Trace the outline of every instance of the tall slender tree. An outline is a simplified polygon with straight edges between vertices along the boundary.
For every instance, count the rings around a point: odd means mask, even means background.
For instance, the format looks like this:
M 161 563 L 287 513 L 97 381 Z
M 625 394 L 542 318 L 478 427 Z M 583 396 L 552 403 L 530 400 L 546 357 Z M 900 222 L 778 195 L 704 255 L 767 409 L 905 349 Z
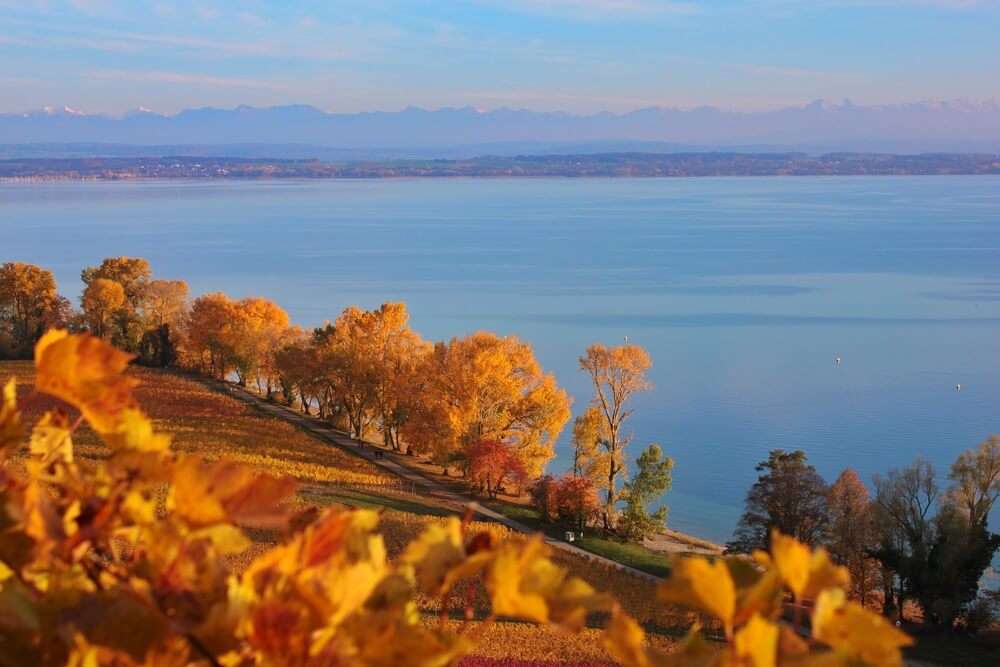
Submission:
M 605 529 L 611 529 L 614 525 L 617 503 L 621 499 L 617 487 L 619 478 L 625 470 L 624 451 L 632 439 L 632 435 L 623 433 L 624 425 L 633 412 L 628 406 L 630 400 L 635 394 L 651 387 L 646 375 L 652 364 L 649 354 L 640 346 L 628 344 L 616 347 L 608 347 L 601 344 L 590 345 L 579 361 L 581 369 L 589 375 L 594 391 L 592 403 L 603 418 L 602 428 L 607 436 L 600 441 L 606 452 L 607 477 L 603 521 Z
M 869 493 L 855 470 L 848 468 L 842 472 L 830 488 L 827 501 L 830 520 L 828 532 L 827 546 L 834 559 L 849 569 L 854 594 L 864 605 L 875 584 L 878 573 L 878 563 L 871 555 L 877 545 L 877 535 Z

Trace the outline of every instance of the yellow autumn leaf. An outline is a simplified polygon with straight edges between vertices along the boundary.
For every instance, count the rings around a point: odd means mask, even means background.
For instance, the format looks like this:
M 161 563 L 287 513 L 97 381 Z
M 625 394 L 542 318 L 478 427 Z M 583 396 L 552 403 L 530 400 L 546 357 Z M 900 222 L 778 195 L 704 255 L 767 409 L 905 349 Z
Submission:
M 863 660 L 868 664 L 889 667 L 900 667 L 902 663 L 900 648 L 912 644 L 912 639 L 883 617 L 869 611 L 858 604 L 847 600 L 845 592 L 837 587 L 822 591 L 818 597 L 812 619 L 813 637 L 828 645 L 840 654 Z
M 754 614 L 746 625 L 735 633 L 733 649 L 736 656 L 741 659 L 751 667 L 776 667 L 779 636 L 779 626 L 763 618 L 759 614 Z
M 30 454 L 40 459 L 44 464 L 59 460 L 69 464 L 73 461 L 73 451 L 71 433 L 72 426 L 66 413 L 61 410 L 54 410 L 46 413 L 36 424 L 32 431 L 29 443 Z
M 498 549 L 486 577 L 486 586 L 491 595 L 494 612 L 499 615 L 515 617 L 538 622 L 559 624 L 570 629 L 582 627 L 588 612 L 608 608 L 609 602 L 607 597 L 597 593 L 585 582 L 575 577 L 568 577 L 566 570 L 556 565 L 547 557 L 549 551 L 539 534 L 526 540 L 514 539 L 506 541 Z
M 37 342 L 35 349 L 37 389 L 61 399 L 80 410 L 96 431 L 103 433 L 113 432 L 117 429 L 122 410 L 135 405 L 132 391 L 138 381 L 123 374 L 132 356 L 88 334 L 70 334 L 64 330 L 50 330 Z
M 252 543 L 239 528 L 228 524 L 219 524 L 192 532 L 188 538 L 193 540 L 202 539 L 209 540 L 218 551 L 225 555 L 229 555 L 241 553 L 250 547 Z
M 169 435 L 155 432 L 151 420 L 140 410 L 133 408 L 126 408 L 121 413 L 117 427 L 113 432 L 102 433 L 104 439 L 113 450 L 126 450 L 142 452 L 160 452 L 165 451 L 170 447 L 171 439 Z
M 797 599 L 801 600 L 809 579 L 811 558 L 812 554 L 809 547 L 792 538 L 774 530 L 771 535 L 771 558 L 774 566 L 780 574 L 782 579 Z
M 784 535 L 776 531 L 772 531 L 770 562 L 780 574 L 782 579 L 798 600 L 814 597 L 826 588 L 845 587 L 850 583 L 850 577 L 847 569 L 832 562 L 823 547 L 813 551 L 807 546 L 790 537 Z M 755 554 L 756 559 L 763 564 L 767 564 L 766 554 Z
M 462 539 L 460 520 L 456 517 L 449 517 L 443 522 L 430 523 L 418 538 L 408 544 L 401 557 L 401 562 L 413 565 L 417 583 L 421 590 L 430 594 L 444 593 L 448 573 L 463 562 L 465 558 L 465 551 Z
M 602 638 L 602 645 L 611 657 L 617 662 L 627 667 L 652 667 L 657 664 L 646 645 L 646 636 L 644 631 L 638 623 L 615 605 L 612 615 Z
M 808 582 L 802 596 L 807 599 L 812 599 L 827 588 L 846 588 L 850 583 L 850 574 L 846 567 L 838 565 L 831 560 L 827 551 L 823 548 L 819 548 L 812 555 L 810 563 L 810 574 Z
M 727 638 L 732 635 L 736 593 L 733 579 L 725 562 L 721 559 L 711 562 L 703 557 L 678 558 L 674 563 L 669 577 L 660 585 L 659 594 L 661 599 L 705 612 L 720 620 L 723 624 Z
M 734 617 L 734 626 L 745 624 L 755 613 L 767 618 L 775 618 L 780 611 L 784 591 L 780 575 L 772 566 L 766 565 L 762 568 L 755 565 L 753 561 L 744 557 L 732 556 L 725 559 L 736 588 L 736 609 Z
M 22 430 L 19 411 L 17 406 L 16 393 L 16 380 L 12 377 L 4 386 L 0 403 L 0 453 L 19 444 L 22 436 Z

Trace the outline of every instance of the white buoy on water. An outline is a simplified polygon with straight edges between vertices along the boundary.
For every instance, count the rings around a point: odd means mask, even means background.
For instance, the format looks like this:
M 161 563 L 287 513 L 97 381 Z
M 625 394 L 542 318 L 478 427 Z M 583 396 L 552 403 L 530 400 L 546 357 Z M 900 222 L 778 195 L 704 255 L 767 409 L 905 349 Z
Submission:
M 835 357 L 835 361 L 836 365 L 840 365 L 842 361 L 841 357 L 840 356 L 836 356 L 838 357 Z
M 956 384 L 955 387 L 956 391 L 960 392 L 962 387 L 961 388 L 961 384 Z

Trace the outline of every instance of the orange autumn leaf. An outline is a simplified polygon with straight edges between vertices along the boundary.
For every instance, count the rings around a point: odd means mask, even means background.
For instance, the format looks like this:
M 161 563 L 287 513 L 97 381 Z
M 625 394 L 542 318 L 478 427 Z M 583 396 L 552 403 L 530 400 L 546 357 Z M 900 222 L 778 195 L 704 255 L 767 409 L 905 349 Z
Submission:
M 113 432 L 118 425 L 121 414 L 125 409 L 136 406 L 131 392 L 138 381 L 122 375 L 132 356 L 88 334 L 71 335 L 64 330 L 51 330 L 40 339 L 35 348 L 37 372 L 36 386 L 39 391 L 55 396 L 76 407 L 99 433 Z
M 72 426 L 66 413 L 61 410 L 54 410 L 46 413 L 36 424 L 31 434 L 29 445 L 30 454 L 47 463 L 54 460 L 59 460 L 70 464 L 73 460 L 73 450 L 71 434 Z
M 282 504 L 295 490 L 297 483 L 289 478 L 276 478 L 259 472 L 242 464 L 230 461 L 219 461 L 206 465 L 200 457 L 192 456 L 184 459 L 176 466 L 173 476 L 173 505 L 179 516 L 194 527 L 203 527 L 218 523 L 237 523 L 262 527 L 283 527 L 289 516 L 289 508 Z
M 127 408 L 121 414 L 119 423 L 114 432 L 104 434 L 104 439 L 112 449 L 119 450 L 156 453 L 165 451 L 170 447 L 171 436 L 154 431 L 152 421 L 143 413 L 137 409 Z
M 12 377 L 4 386 L 0 402 L 0 452 L 18 445 L 22 436 L 21 416 L 16 402 L 16 382 Z

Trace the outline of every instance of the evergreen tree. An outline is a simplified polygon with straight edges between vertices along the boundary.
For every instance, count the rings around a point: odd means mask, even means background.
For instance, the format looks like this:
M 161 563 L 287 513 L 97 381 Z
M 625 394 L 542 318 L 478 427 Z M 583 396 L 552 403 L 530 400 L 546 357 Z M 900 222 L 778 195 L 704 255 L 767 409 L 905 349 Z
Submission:
M 771 529 L 776 529 L 809 545 L 817 545 L 824 539 L 828 522 L 827 501 L 828 487 L 814 467 L 808 464 L 806 454 L 800 450 L 789 452 L 778 449 L 770 451 L 768 459 L 757 465 L 756 469 L 760 474 L 746 497 L 746 510 L 740 520 L 733 538 L 726 546 L 728 552 L 744 553 L 769 549 Z
M 672 482 L 673 460 L 663 454 L 658 444 L 650 444 L 636 461 L 637 470 L 633 478 L 624 485 L 624 498 L 627 505 L 619 518 L 617 526 L 619 533 L 628 540 L 639 542 L 665 528 L 668 510 L 665 504 L 650 515 L 647 508 L 648 504 L 670 489 Z

